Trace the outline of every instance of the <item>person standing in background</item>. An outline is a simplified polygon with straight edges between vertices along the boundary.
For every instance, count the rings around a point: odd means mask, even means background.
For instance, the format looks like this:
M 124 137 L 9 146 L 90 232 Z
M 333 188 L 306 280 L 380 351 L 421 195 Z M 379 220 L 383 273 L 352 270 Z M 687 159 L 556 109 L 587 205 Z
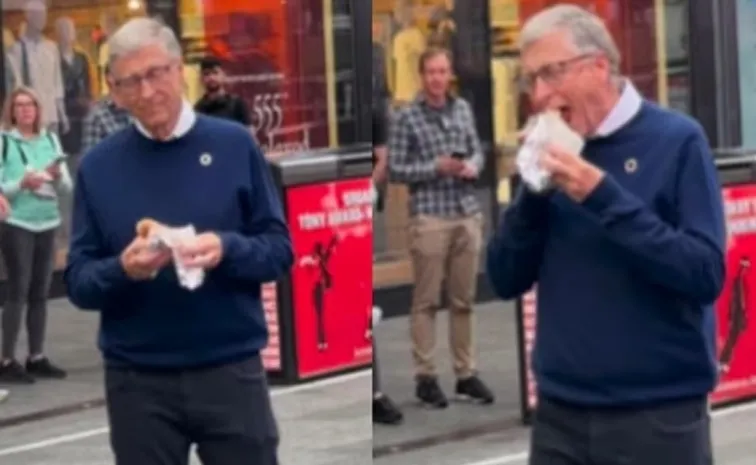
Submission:
M 87 153 L 100 142 L 109 136 L 127 127 L 131 124 L 131 118 L 128 112 L 117 105 L 110 95 L 106 95 L 96 102 L 92 107 L 84 119 L 82 127 L 82 155 Z
M 486 404 L 494 403 L 494 395 L 476 374 L 473 348 L 473 310 L 482 244 L 483 218 L 474 183 L 484 165 L 484 159 L 471 108 L 467 101 L 451 94 L 452 66 L 450 52 L 445 49 L 430 48 L 421 55 L 418 62 L 423 90 L 412 103 L 398 111 L 389 132 L 388 163 L 391 182 L 407 184 L 410 194 L 410 254 L 415 277 L 410 318 L 416 376 L 416 396 L 424 403 L 435 408 L 447 408 L 448 400 L 438 383 L 434 354 L 436 343 L 435 318 L 440 305 L 443 282 L 448 296 L 450 327 L 450 344 L 456 381 L 455 394 Z
M 20 86 L 9 95 L 3 116 L 3 129 L 8 132 L 2 137 L 0 168 L 0 186 L 10 202 L 10 212 L 3 225 L 0 234 L 0 245 L 7 271 L 7 296 L 2 315 L 2 359 L 0 363 L 0 382 L 32 384 L 36 378 L 65 378 L 66 372 L 51 363 L 45 355 L 44 346 L 47 322 L 47 300 L 56 258 L 55 234 L 62 221 L 59 202 L 60 192 L 70 192 L 72 184 L 60 143 L 56 135 L 43 127 L 41 120 L 43 112 L 40 100 L 31 89 Z M 25 366 L 16 360 L 16 347 L 25 308 L 29 350 Z
M 709 396 L 718 381 L 714 303 L 723 288 L 725 276 L 725 224 L 721 188 L 710 145 L 700 125 L 689 117 L 645 100 L 630 80 L 620 74 L 620 51 L 602 20 L 581 7 L 564 4 L 545 9 L 530 18 L 520 30 L 521 84 L 535 113 L 554 110 L 586 143 L 580 154 L 563 150 L 557 140 L 541 154 L 542 167 L 550 174 L 554 190 L 536 193 L 523 186 L 505 212 L 488 249 L 487 270 L 493 287 L 502 300 L 514 299 L 537 285 L 537 326 L 532 361 L 538 395 L 531 433 L 530 465 L 713 465 Z
M 201 61 L 200 68 L 205 93 L 195 105 L 195 110 L 200 113 L 234 121 L 248 128 L 254 133 L 251 123 L 251 119 L 248 107 L 242 98 L 230 93 L 226 88 L 225 82 L 226 78 L 220 60 L 214 57 L 206 57 Z

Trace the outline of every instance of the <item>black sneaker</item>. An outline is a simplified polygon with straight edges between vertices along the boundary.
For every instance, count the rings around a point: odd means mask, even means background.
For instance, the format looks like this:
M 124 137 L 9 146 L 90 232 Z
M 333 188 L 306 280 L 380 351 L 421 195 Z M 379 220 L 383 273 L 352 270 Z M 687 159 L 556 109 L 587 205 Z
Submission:
M 396 405 L 392 402 L 390 398 L 382 394 L 381 396 L 373 400 L 373 422 L 376 423 L 388 425 L 396 425 L 402 423 L 403 419 L 403 415 Z
M 487 386 L 476 376 L 472 376 L 465 379 L 460 379 L 457 381 L 455 391 L 457 396 L 463 399 L 470 400 L 476 403 L 485 404 L 492 404 L 495 400 L 495 396 Z
M 13 384 L 33 384 L 35 380 L 24 368 L 19 362 L 13 360 L 6 363 L 0 364 L 0 383 Z
M 31 375 L 38 378 L 58 379 L 62 379 L 66 378 L 67 374 L 64 370 L 54 365 L 53 365 L 46 357 L 34 360 L 29 359 L 26 363 L 26 371 Z
M 427 377 L 417 379 L 416 390 L 416 397 L 426 406 L 439 409 L 443 409 L 448 407 L 448 400 L 435 378 Z

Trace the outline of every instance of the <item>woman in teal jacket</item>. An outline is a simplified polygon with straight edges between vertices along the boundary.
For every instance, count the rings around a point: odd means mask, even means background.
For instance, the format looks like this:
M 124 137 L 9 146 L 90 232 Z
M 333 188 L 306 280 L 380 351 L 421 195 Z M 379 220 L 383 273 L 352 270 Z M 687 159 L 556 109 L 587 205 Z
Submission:
M 47 318 L 47 299 L 55 262 L 55 234 L 62 221 L 58 199 L 60 194 L 70 192 L 72 184 L 57 135 L 46 130 L 41 119 L 40 101 L 32 90 L 24 87 L 15 89 L 8 97 L 3 118 L 4 133 L 0 142 L 0 188 L 10 204 L 10 211 L 0 231 L 0 246 L 5 262 L 7 274 L 7 294 L 2 319 L 2 358 L 0 362 L 0 383 L 32 383 L 37 378 L 64 378 L 66 373 L 51 363 L 43 352 Z M 30 352 L 24 366 L 16 360 L 16 346 L 25 306 L 27 310 L 26 322 Z

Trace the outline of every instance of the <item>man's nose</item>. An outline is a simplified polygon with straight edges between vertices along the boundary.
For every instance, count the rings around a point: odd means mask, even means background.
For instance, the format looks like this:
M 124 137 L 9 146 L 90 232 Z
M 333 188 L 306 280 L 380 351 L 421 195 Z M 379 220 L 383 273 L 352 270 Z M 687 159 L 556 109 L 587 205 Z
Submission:
M 141 98 L 150 98 L 155 93 L 155 89 L 148 79 L 142 79 L 140 83 L 139 93 Z
M 536 77 L 533 82 L 530 94 L 530 98 L 532 103 L 534 107 L 538 108 L 542 108 L 548 102 L 550 98 L 553 94 L 553 88 L 546 83 L 540 77 Z

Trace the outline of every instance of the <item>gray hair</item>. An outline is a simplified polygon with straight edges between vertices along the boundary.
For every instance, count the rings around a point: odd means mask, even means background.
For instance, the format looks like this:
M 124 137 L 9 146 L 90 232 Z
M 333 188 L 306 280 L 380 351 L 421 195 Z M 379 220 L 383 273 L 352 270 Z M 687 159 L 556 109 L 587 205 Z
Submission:
M 575 46 L 580 53 L 590 54 L 594 53 L 604 55 L 610 63 L 612 73 L 616 75 L 620 73 L 620 52 L 614 40 L 602 20 L 585 9 L 574 5 L 560 4 L 541 11 L 530 18 L 521 29 L 519 40 L 519 47 L 522 52 L 535 42 L 552 33 L 562 31 L 569 33 Z
M 160 20 L 146 17 L 138 17 L 130 20 L 117 29 L 110 37 L 107 42 L 109 53 L 106 68 L 112 70 L 115 62 L 119 59 L 146 47 L 154 45 L 161 45 L 172 57 L 182 59 L 182 51 L 181 46 L 174 32 Z

